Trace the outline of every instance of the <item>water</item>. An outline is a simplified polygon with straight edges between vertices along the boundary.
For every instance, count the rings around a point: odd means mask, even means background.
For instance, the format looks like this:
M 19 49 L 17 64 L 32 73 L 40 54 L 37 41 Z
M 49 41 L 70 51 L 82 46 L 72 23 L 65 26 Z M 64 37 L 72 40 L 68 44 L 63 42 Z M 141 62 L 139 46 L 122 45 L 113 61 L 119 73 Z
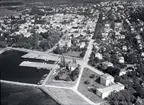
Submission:
M 10 50 L 12 51 L 7 51 L 1 54 L 0 57 L 0 65 L 1 79 L 5 80 L 14 81 L 20 81 L 20 82 L 36 84 L 42 77 L 45 73 L 49 73 L 49 71 L 47 70 L 42 70 L 34 68 L 20 67 L 19 66 L 20 63 L 24 60 L 28 60 L 32 61 L 29 59 L 22 59 L 21 56 L 27 53 L 23 52 L 13 50 Z M 2 83 L 0 84 L 1 88 L 1 105 L 59 105 L 56 101 L 52 99 L 49 95 L 43 92 L 39 89 L 35 87 L 26 86 L 22 86 L 13 84 Z M 35 60 L 38 62 L 40 62 L 40 60 Z
M 33 87 L 26 86 L 12 85 L 14 84 L 1 83 L 1 105 L 59 105 L 56 101 L 51 98 L 48 94 L 43 93 L 40 89 Z
M 0 65 L 1 79 L 4 80 L 15 81 L 27 83 L 37 84 L 40 81 L 44 74 L 48 74 L 49 72 L 49 70 L 41 69 L 34 68 L 24 67 L 20 67 L 19 65 L 24 59 L 21 58 L 22 54 L 23 55 L 27 53 L 23 52 L 13 50 L 10 50 L 5 52 L 0 55 Z

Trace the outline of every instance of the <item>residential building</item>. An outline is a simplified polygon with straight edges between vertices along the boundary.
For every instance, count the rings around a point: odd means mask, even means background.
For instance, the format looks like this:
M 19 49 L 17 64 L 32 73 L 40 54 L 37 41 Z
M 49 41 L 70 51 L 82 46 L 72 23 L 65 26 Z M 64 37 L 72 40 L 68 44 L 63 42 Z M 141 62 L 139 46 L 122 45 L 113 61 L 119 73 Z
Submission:
M 86 42 L 82 42 L 80 45 L 80 48 L 84 48 L 86 44 L 84 43 Z

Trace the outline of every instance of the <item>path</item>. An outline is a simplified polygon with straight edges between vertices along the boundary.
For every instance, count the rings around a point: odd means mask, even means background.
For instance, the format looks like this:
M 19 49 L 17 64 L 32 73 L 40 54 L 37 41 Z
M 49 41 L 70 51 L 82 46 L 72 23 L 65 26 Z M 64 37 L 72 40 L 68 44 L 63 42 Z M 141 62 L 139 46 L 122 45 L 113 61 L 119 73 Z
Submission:
M 87 102 L 91 105 L 99 105 L 102 103 L 95 103 L 93 102 L 85 96 L 78 91 L 78 87 L 84 70 L 84 68 L 88 68 L 93 71 L 97 73 L 98 75 L 102 75 L 103 73 L 97 69 L 92 67 L 93 66 L 88 65 L 88 63 L 90 56 L 92 52 L 93 44 L 94 41 L 91 37 L 89 44 L 87 48 L 87 50 L 83 59 L 77 59 L 77 63 L 81 65 L 81 67 L 79 75 L 75 85 L 76 86 L 70 87 L 54 86 L 50 85 L 46 85 L 46 83 L 51 75 L 53 75 L 52 72 L 53 74 L 53 70 L 55 70 L 55 67 L 51 70 L 49 74 L 44 81 L 41 86 L 46 87 L 59 88 L 66 89 L 70 89 L 72 90 L 85 100 Z M 29 52 L 27 53 L 32 53 L 36 54 L 40 56 L 44 56 L 52 60 L 59 61 L 61 56 L 59 55 L 54 55 L 49 53 L 54 47 L 52 48 L 48 51 L 44 52 L 32 50 L 20 48 L 15 48 L 9 47 L 6 49 L 12 49 L 20 51 Z M 65 57 L 66 60 L 70 60 L 73 58 L 71 57 Z

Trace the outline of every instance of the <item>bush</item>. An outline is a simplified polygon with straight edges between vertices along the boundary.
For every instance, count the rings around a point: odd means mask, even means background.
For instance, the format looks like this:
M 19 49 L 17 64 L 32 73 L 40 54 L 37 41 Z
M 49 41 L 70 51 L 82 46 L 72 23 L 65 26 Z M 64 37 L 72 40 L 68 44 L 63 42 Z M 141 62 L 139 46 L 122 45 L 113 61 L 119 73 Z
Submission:
M 91 83 L 87 80 L 83 82 L 87 85 Z
M 95 74 L 92 74 L 88 77 L 90 78 L 94 78 L 95 76 Z

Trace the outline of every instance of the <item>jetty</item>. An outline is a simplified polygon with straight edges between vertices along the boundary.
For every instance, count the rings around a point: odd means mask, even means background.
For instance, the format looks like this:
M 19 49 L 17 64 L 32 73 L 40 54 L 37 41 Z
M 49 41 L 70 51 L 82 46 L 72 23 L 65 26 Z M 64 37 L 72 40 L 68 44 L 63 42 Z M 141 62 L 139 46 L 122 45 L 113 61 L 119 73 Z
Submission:
M 55 64 L 49 64 L 45 63 L 33 62 L 28 61 L 24 61 L 18 66 L 29 67 L 34 67 L 40 69 L 48 69 L 49 70 L 56 66 Z

